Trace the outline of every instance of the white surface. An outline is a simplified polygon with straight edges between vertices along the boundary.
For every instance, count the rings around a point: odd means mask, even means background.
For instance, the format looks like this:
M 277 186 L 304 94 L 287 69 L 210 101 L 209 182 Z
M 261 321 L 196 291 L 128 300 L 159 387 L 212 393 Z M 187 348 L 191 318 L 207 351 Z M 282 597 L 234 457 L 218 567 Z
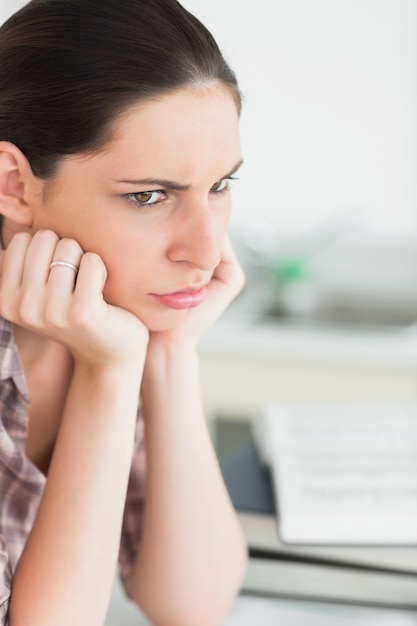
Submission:
M 135 605 L 127 599 L 122 588 L 119 578 L 116 577 L 109 609 L 106 621 L 104 626 L 151 626 L 150 622 L 140 613 Z
M 235 192 L 235 215 L 255 219 L 265 218 L 284 226 L 303 227 L 331 214 L 355 212 L 375 229 L 389 233 L 400 231 L 405 234 L 416 225 L 417 180 L 415 174 L 417 163 L 417 125 L 415 111 L 417 103 L 416 54 L 417 3 L 413 0 L 260 0 L 252 3 L 248 0 L 184 0 L 185 6 L 199 17 L 212 31 L 238 75 L 245 97 L 242 125 L 243 147 L 246 162 Z
M 375 365 L 379 368 L 417 368 L 417 331 L 415 326 L 396 331 L 362 331 L 282 325 L 278 323 L 256 323 L 247 318 L 231 317 L 226 316 L 206 333 L 199 345 L 202 354 L 231 354 L 241 356 L 249 356 L 272 357 L 278 359 L 282 357 L 305 362 L 362 365 Z
M 240 596 L 234 604 L 224 626 L 275 626 L 279 624 L 283 626 L 417 626 L 417 615 L 395 611 L 385 611 L 367 608 L 349 607 L 319 603 L 297 602 L 274 599 L 265 599 L 257 597 Z M 152 626 L 125 597 L 120 587 L 120 583 L 116 580 L 111 605 L 105 626 Z
M 283 600 L 274 600 L 243 596 L 238 598 L 229 617 L 225 622 L 224 626 L 352 626 L 412 626 L 417 624 L 417 616 L 409 615 L 394 611 L 384 611 L 365 608 L 359 608 L 301 602 L 297 603 Z
M 28 0 L 1 0 L 0 13 L 0 23 L 3 23 L 7 19 L 15 12 L 21 8 L 26 4 L 27 4 Z

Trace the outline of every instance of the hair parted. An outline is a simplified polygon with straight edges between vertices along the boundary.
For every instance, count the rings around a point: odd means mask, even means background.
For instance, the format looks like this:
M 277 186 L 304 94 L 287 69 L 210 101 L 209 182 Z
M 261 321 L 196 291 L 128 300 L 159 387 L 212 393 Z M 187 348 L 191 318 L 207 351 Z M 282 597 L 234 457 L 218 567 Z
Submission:
M 224 84 L 240 108 L 240 94 L 235 75 L 224 59 L 213 37 L 201 23 L 175 0 L 32 0 L 0 27 L 0 139 L 14 143 L 27 157 L 36 176 L 45 179 L 53 177 L 60 160 L 65 156 L 93 152 L 103 146 L 111 136 L 112 124 L 121 113 L 133 104 L 163 95 L 183 87 Z

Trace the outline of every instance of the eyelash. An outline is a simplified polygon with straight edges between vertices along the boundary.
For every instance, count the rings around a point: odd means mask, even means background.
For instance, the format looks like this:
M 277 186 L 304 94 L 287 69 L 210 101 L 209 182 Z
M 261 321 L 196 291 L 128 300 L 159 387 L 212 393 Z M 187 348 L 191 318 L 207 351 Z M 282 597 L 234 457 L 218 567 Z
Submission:
M 140 194 L 161 194 L 166 195 L 164 191 L 160 189 L 158 190 L 153 190 L 129 193 L 124 195 L 128 200 L 137 206 L 141 208 L 152 208 L 164 201 L 164 199 L 158 200 L 154 202 L 141 202 L 134 197 Z M 218 182 L 227 182 L 223 189 L 215 190 L 212 189 L 211 192 L 218 195 L 224 194 L 230 190 L 230 186 L 229 182 L 237 180 L 238 179 L 232 176 L 225 178 Z

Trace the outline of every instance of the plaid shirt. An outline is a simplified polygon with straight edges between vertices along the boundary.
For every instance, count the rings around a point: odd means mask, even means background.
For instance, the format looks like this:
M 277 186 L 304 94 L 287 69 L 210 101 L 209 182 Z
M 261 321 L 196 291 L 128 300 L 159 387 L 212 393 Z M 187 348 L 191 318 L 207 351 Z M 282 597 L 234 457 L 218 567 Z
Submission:
M 29 424 L 27 406 L 30 400 L 22 367 L 14 337 L 11 323 L 0 317 L 0 626 L 6 626 L 8 622 L 7 615 L 13 574 L 35 519 L 45 484 L 46 478 L 25 455 L 25 447 Z M 145 461 L 143 441 L 143 422 L 139 415 L 135 450 L 127 493 L 119 558 L 122 581 L 127 581 L 138 550 L 143 516 Z

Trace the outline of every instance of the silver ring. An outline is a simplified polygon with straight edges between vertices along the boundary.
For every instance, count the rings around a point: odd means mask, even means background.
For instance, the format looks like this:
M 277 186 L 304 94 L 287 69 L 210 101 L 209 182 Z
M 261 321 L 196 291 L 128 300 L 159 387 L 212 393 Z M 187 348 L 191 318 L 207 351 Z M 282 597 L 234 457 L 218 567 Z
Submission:
M 78 272 L 78 267 L 71 263 L 66 261 L 57 260 L 52 262 L 51 263 L 49 267 L 50 270 L 55 267 L 60 266 L 67 267 L 71 269 L 77 274 Z

